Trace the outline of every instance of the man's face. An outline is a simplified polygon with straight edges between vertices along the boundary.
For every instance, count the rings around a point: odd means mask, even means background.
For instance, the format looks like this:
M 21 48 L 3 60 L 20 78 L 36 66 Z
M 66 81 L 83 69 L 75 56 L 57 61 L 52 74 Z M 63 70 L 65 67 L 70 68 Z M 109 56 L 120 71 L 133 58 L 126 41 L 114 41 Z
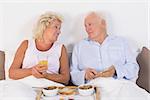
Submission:
M 86 17 L 85 20 L 85 27 L 87 34 L 88 32 L 88 36 L 90 39 L 94 39 L 97 38 L 102 31 L 103 31 L 104 27 L 104 26 L 101 19 L 95 15 L 90 15 Z

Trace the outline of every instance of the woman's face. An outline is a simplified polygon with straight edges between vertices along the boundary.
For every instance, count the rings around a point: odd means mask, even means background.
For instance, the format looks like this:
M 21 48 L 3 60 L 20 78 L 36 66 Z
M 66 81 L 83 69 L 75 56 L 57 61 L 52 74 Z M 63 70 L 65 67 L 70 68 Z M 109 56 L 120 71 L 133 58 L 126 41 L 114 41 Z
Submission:
M 56 41 L 58 37 L 61 32 L 60 30 L 61 26 L 61 22 L 59 20 L 55 20 L 48 26 L 47 27 L 44 32 L 43 35 L 44 42 L 48 43 L 51 42 L 55 42 Z

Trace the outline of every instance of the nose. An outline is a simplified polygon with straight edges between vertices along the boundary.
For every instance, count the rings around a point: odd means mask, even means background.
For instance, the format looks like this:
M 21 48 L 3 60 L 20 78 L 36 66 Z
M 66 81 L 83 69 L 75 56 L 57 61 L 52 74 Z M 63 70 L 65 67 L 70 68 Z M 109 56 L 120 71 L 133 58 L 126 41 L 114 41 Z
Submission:
M 88 33 L 91 29 L 89 26 L 86 26 L 86 30 Z
M 58 36 L 61 32 L 59 29 L 57 32 L 57 34 Z
M 60 29 L 59 31 L 58 29 L 58 36 L 61 32 Z

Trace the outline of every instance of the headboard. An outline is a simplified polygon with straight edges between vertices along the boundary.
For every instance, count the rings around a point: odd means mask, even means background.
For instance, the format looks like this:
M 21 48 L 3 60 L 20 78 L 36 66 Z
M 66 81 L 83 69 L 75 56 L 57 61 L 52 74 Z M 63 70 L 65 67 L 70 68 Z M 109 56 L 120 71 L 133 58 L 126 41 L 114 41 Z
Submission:
M 5 66 L 4 68 L 5 64 L 5 53 L 2 51 L 0 51 L 0 80 L 4 80 L 5 78 Z
M 150 66 L 149 57 L 150 59 L 150 50 L 148 48 L 144 47 L 143 46 L 142 50 L 137 57 L 137 61 L 140 67 L 139 74 L 139 76 L 137 80 L 137 85 L 138 85 L 143 88 L 149 92 L 150 92 L 149 82 L 149 78 Z

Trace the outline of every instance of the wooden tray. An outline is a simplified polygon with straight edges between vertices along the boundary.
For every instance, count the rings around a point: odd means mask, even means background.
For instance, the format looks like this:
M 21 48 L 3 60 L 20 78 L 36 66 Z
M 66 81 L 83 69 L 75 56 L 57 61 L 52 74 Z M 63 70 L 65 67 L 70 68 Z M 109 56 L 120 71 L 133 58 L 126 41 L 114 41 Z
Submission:
M 98 87 L 94 87 L 95 91 L 94 95 L 93 93 L 94 99 L 95 100 L 100 100 L 100 89 Z M 44 88 L 37 88 L 36 91 L 37 95 L 36 96 L 36 100 L 41 100 L 42 94 L 43 96 L 42 89 Z M 65 89 L 67 87 L 68 88 L 77 89 L 79 87 L 75 86 L 65 86 Z M 75 91 L 77 92 L 72 95 L 78 95 L 79 94 L 77 90 Z M 61 98 L 62 94 L 57 94 L 60 96 L 60 100 Z M 68 95 L 62 95 L 64 96 L 70 96 Z M 59 87 L 57 88 L 61 88 L 63 87 Z M 62 100 L 63 100 L 63 99 L 62 98 Z

